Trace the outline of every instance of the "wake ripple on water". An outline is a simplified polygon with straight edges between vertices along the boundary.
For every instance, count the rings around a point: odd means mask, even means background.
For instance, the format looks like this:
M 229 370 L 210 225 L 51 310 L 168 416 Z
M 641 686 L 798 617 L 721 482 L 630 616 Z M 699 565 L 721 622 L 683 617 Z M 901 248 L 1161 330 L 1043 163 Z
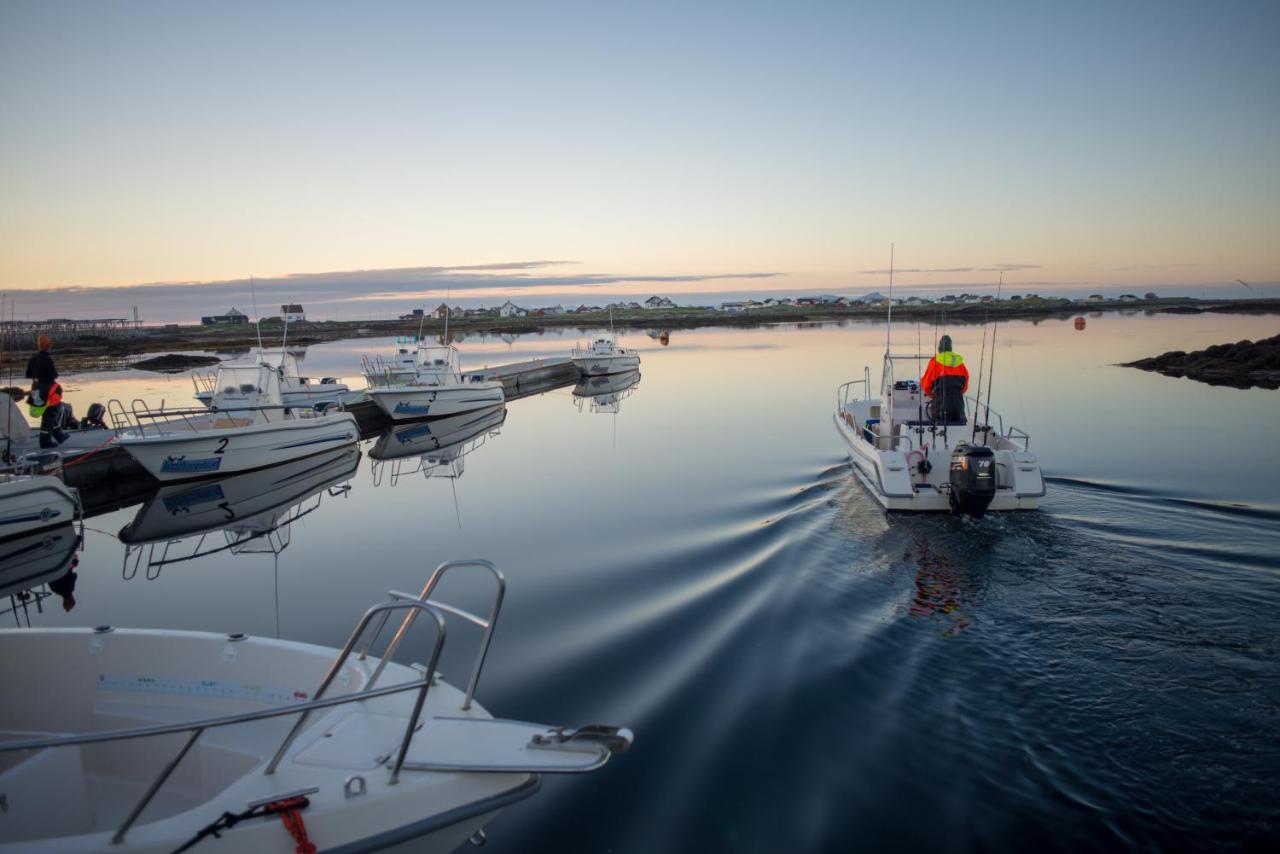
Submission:
M 1275 779 L 1280 753 L 1271 737 L 1280 691 L 1273 669 L 1279 601 L 1275 554 L 1256 531 L 1256 516 L 1066 481 L 1058 482 L 1043 513 L 981 520 L 887 516 L 840 465 L 828 467 L 714 510 L 657 543 L 621 544 L 632 559 L 545 584 L 515 621 L 534 621 L 557 599 L 558 623 L 509 635 L 540 640 L 494 658 L 507 661 L 494 704 L 537 720 L 570 703 L 593 719 L 625 721 L 638 731 L 634 750 L 588 786 L 551 780 L 536 803 L 515 808 L 494 823 L 492 839 L 512 851 L 526 838 L 560 851 L 668 851 L 674 838 L 683 850 L 972 850 L 977 848 L 1186 847 L 1189 837 L 1254 843 L 1276 833 Z

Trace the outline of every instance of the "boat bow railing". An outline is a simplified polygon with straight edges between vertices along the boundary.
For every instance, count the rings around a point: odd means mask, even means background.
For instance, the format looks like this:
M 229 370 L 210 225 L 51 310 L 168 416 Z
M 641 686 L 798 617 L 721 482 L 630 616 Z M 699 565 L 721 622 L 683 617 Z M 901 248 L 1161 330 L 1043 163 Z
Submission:
M 122 844 L 129 830 L 206 730 L 290 715 L 299 716 L 263 772 L 272 775 L 314 711 L 415 691 L 414 705 L 391 768 L 390 784 L 397 782 L 430 690 L 438 678 L 437 669 L 447 635 L 446 613 L 481 627 L 484 631 L 461 709 L 470 710 L 505 594 L 505 577 L 490 561 L 474 559 L 443 562 L 436 568 L 418 595 L 390 591 L 390 600 L 373 606 L 363 614 L 310 701 L 193 721 L 82 734 L 0 742 L 0 754 L 121 741 L 184 733 L 189 736 L 167 762 L 115 832 L 111 844 Z M 426 613 L 437 627 L 430 657 L 419 679 L 385 687 L 376 685 L 388 661 L 419 615 Z M 496 589 L 490 614 L 486 619 L 458 607 L 428 598 L 443 577 L 452 570 L 465 568 L 486 569 L 495 579 Z M 373 622 L 378 623 L 357 657 L 364 661 L 394 611 L 407 612 L 362 690 L 335 697 L 324 696 Z
M 869 367 L 864 367 L 864 378 L 851 380 L 840 385 L 837 390 L 837 409 L 843 409 L 848 403 L 863 400 L 870 398 Z M 850 397 L 858 387 L 862 388 L 860 396 Z

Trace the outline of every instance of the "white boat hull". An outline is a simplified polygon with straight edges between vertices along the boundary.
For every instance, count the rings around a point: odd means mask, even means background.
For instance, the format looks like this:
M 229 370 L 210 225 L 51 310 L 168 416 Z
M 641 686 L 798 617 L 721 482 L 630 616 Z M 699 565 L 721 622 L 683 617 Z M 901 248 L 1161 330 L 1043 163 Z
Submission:
M 345 411 L 312 418 L 290 418 L 239 426 L 217 427 L 227 419 L 209 415 L 210 428 L 183 432 L 179 426 L 172 432 L 157 432 L 151 427 L 142 436 L 134 432 L 118 435 L 117 442 L 147 471 L 163 483 L 249 471 L 275 465 L 354 443 L 359 438 L 355 417 Z M 220 413 L 230 419 L 235 411 Z
M 501 381 L 465 382 L 458 385 L 428 386 L 407 385 L 371 388 L 367 392 L 382 410 L 395 421 L 448 416 L 500 405 L 506 401 Z
M 0 481 L 0 540 L 23 535 L 68 523 L 74 520 L 78 503 L 73 492 L 57 477 L 46 475 L 27 476 Z
M 945 485 L 948 481 L 950 452 L 945 449 L 933 457 L 933 471 L 925 478 L 911 475 L 907 453 L 901 450 L 879 450 L 867 441 L 846 418 L 837 413 L 833 418 L 837 430 L 848 447 L 854 475 L 884 508 L 891 511 L 922 512 L 951 512 L 950 494 Z M 994 497 L 986 512 L 1036 510 L 1044 493 L 1043 479 L 1034 457 L 1025 451 L 995 450 L 997 470 L 1003 473 Z
M 615 374 L 637 370 L 640 363 L 639 355 L 632 353 L 609 356 L 592 356 L 574 357 L 573 361 L 580 374 L 589 376 Z
M 316 713 L 272 776 L 262 771 L 294 720 L 289 717 L 208 730 L 121 844 L 112 844 L 111 836 L 163 765 L 181 746 L 180 735 L 83 747 L 54 747 L 37 754 L 0 754 L 0 787 L 8 796 L 0 852 L 172 852 L 225 812 L 240 813 L 250 802 L 308 789 L 310 804 L 301 813 L 311 840 L 323 851 L 365 851 L 412 844 L 411 850 L 441 854 L 454 850 L 502 808 L 537 792 L 539 777 L 531 773 L 460 773 L 404 770 L 395 785 L 379 760 L 402 736 L 414 694 L 403 693 Z M 308 700 L 336 650 L 257 637 L 232 643 L 223 635 L 193 632 L 36 630 L 0 631 L 0 646 L 8 660 L 0 664 L 5 684 L 25 684 L 31 696 L 0 711 L 0 738 L 9 739 L 119 727 L 174 723 L 214 714 L 231 714 Z M 292 853 L 296 845 L 277 817 L 247 820 L 202 841 L 196 851 Z M 407 764 L 422 760 L 436 718 L 502 725 L 477 704 L 463 712 L 461 692 L 442 681 L 432 688 Z M 329 697 L 360 689 L 378 660 L 351 661 Z M 417 671 L 391 662 L 378 684 L 390 685 L 419 679 Z M 363 777 L 365 794 L 345 797 L 346 779 Z M 43 675 L 30 673 L 32 660 L 44 661 Z

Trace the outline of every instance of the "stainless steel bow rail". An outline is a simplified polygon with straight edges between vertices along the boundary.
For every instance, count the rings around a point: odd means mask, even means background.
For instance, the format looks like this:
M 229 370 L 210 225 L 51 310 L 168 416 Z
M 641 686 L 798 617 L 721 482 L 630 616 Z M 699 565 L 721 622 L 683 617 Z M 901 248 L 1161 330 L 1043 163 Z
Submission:
M 159 408 L 153 409 L 141 399 L 134 399 L 127 410 L 119 399 L 110 399 L 106 407 L 115 431 L 133 431 L 139 436 L 154 435 L 180 431 L 197 434 L 208 429 L 212 420 L 222 417 L 242 417 L 255 420 L 260 414 L 263 421 L 271 422 L 270 412 L 281 413 L 281 420 L 287 417 L 304 418 L 320 418 L 330 409 L 341 409 L 341 404 L 327 404 L 323 410 L 306 404 L 285 405 L 281 404 L 244 406 L 221 408 L 215 406 L 199 407 L 166 408 L 162 402 Z M 196 422 L 204 422 L 203 428 Z
M 112 844 L 119 844 L 205 730 L 289 715 L 300 715 L 263 772 L 272 775 L 313 711 L 417 690 L 413 708 L 391 770 L 390 784 L 397 782 L 429 691 L 439 675 L 435 673 L 447 634 L 445 614 L 455 615 L 485 629 L 461 709 L 470 709 L 505 593 L 505 577 L 490 561 L 473 559 L 441 563 L 433 572 L 419 596 L 390 591 L 391 600 L 370 607 L 361 618 L 309 702 L 189 722 L 29 740 L 0 742 L 0 753 L 120 741 L 180 733 L 191 733 L 176 754 L 168 761 L 112 837 Z M 393 653 L 421 612 L 428 614 L 436 625 L 436 636 L 429 661 L 421 679 L 382 688 L 374 687 Z M 482 568 L 492 573 L 498 585 L 488 620 L 457 607 L 427 598 L 448 571 L 465 567 Z M 364 661 L 394 610 L 407 612 L 366 684 L 359 692 L 332 698 L 322 697 L 376 617 L 379 623 L 357 658 Z

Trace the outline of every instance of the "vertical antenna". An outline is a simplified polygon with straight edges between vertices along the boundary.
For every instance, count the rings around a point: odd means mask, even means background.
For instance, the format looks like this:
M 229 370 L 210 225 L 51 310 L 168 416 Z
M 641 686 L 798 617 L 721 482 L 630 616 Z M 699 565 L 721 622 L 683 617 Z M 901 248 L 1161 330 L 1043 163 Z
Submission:
M 997 317 L 995 322 L 992 327 L 992 351 L 987 382 L 987 400 L 984 418 L 988 422 L 987 426 L 989 429 L 990 413 L 990 401 L 994 369 L 996 345 L 996 333 L 998 329 L 999 317 L 997 312 Z M 1003 275 L 1003 271 L 1001 269 L 996 300 L 997 304 L 1000 299 L 1002 291 Z
M 893 296 L 894 253 L 895 249 L 895 244 L 891 242 L 891 262 L 889 270 L 889 287 L 888 310 L 886 328 L 886 358 L 890 352 L 890 342 Z
M 259 352 L 260 357 L 263 350 L 260 325 L 260 317 L 256 299 L 256 291 L 254 283 L 254 278 L 251 274 L 250 279 L 251 294 L 255 318 L 255 325 L 257 333 Z

